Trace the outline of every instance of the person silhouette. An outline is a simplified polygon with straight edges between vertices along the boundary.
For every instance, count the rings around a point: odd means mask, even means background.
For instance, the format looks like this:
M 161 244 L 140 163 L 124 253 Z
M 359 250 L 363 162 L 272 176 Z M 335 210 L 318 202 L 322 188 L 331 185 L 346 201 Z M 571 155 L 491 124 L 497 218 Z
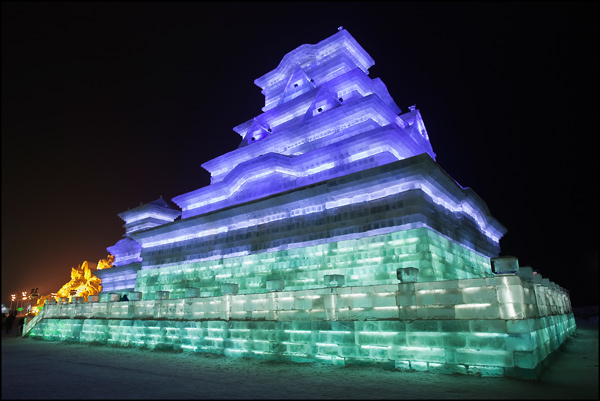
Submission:
M 18 319 L 17 324 L 17 336 L 21 335 L 22 336 L 25 323 L 25 316 L 22 316 Z
M 17 312 L 15 311 L 11 311 L 13 312 L 9 312 L 9 316 L 6 319 L 5 324 L 6 328 L 6 332 L 7 334 L 11 333 L 14 320 L 15 320 Z
M 127 294 L 124 294 L 122 298 L 121 297 L 121 301 L 129 301 Z

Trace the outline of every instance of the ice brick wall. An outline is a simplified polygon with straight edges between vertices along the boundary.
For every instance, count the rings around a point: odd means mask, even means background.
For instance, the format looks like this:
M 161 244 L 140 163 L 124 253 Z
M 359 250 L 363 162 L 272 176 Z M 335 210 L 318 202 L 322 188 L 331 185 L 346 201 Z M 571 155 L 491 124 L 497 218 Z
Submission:
M 97 343 L 101 344 L 214 353 L 237 357 L 249 357 L 300 362 L 320 361 L 337 364 L 363 363 L 382 364 L 401 369 L 449 373 L 478 374 L 486 376 L 513 376 L 531 379 L 537 377 L 545 359 L 571 335 L 575 328 L 572 313 L 518 321 L 492 320 L 362 321 L 232 321 L 212 320 L 196 321 L 89 319 L 45 319 L 32 330 L 29 335 L 47 340 L 60 340 Z
M 227 355 L 298 361 L 321 361 L 338 364 L 355 363 L 377 363 L 404 369 L 497 376 L 504 375 L 535 379 L 546 359 L 575 329 L 567 292 L 538 274 L 526 279 L 513 274 L 481 278 L 368 286 L 321 288 L 312 290 L 278 291 L 260 294 L 233 294 L 217 297 L 197 298 L 199 291 L 186 290 L 190 298 L 122 302 L 62 303 L 47 306 L 37 324 L 25 330 L 32 336 L 52 340 L 80 341 L 201 352 L 221 353 Z M 282 285 L 271 285 L 271 289 L 281 289 Z
M 220 319 L 225 320 L 354 320 L 377 319 L 424 320 L 479 320 L 483 319 L 508 320 L 531 319 L 572 313 L 567 291 L 553 283 L 538 284 L 515 275 L 503 275 L 494 277 L 442 281 L 347 287 L 335 282 L 332 287 L 307 290 L 285 291 L 275 291 L 251 294 L 230 293 L 222 296 L 210 297 L 189 296 L 181 299 L 172 299 L 165 297 L 159 300 L 148 300 L 121 302 L 60 303 L 56 305 L 45 305 L 44 318 L 66 318 L 71 317 L 121 319 L 157 319 L 162 318 L 188 320 Z
M 297 361 L 322 361 L 339 364 L 356 363 L 381 363 L 401 369 L 424 370 L 446 373 L 460 373 L 535 378 L 549 355 L 573 333 L 575 326 L 568 295 L 565 290 L 548 280 L 527 278 L 509 274 L 483 278 L 354 287 L 337 286 L 312 290 L 276 291 L 259 294 L 229 294 L 217 297 L 197 298 L 197 291 L 187 291 L 189 298 L 119 302 L 61 303 L 45 307 L 40 318 L 25 330 L 29 336 L 51 340 L 62 340 L 217 353 L 228 355 Z M 342 285 L 339 278 L 331 285 Z
M 506 230 L 490 214 L 485 204 L 470 190 L 460 188 L 426 153 L 408 159 L 312 185 L 260 200 L 186 219 L 161 227 L 131 234 L 141 244 L 144 269 L 184 260 L 198 260 L 227 256 L 241 252 L 251 253 L 262 252 L 279 247 L 294 247 L 338 241 L 343 234 L 355 238 L 375 234 L 375 229 L 390 232 L 406 229 L 408 223 L 426 225 L 471 249 L 491 257 L 499 254 L 499 239 Z
M 234 283 L 238 285 L 240 293 L 259 293 L 268 291 L 267 284 L 268 280 L 282 280 L 285 291 L 325 287 L 324 279 L 326 275 L 345 274 L 345 284 L 349 286 L 359 286 L 397 283 L 397 268 L 419 267 L 421 281 L 442 280 L 491 276 L 490 259 L 465 248 L 427 228 L 420 228 L 410 230 L 320 245 L 200 262 L 177 264 L 173 266 L 138 271 L 136 290 L 144 293 L 144 299 L 153 299 L 155 291 L 165 290 L 170 291 L 170 298 L 183 298 L 187 287 L 199 287 L 201 296 L 221 296 L 221 284 Z
M 225 230 L 197 238 L 149 246 L 142 251 L 144 269 L 166 265 L 181 261 L 214 259 L 218 257 L 226 258 L 241 252 L 254 254 L 271 250 L 330 243 L 345 239 L 366 237 L 379 233 L 394 232 L 411 228 L 427 226 L 472 250 L 488 256 L 496 256 L 497 245 L 480 233 L 478 227 L 466 218 L 440 210 L 424 192 L 416 189 L 387 197 L 383 200 L 375 200 L 358 205 L 345 205 L 329 209 L 319 206 L 310 205 L 299 209 L 307 212 L 303 215 L 295 215 L 295 208 L 291 205 L 287 212 L 277 213 L 277 209 L 271 210 L 271 215 L 264 218 L 248 218 L 249 226 L 235 230 Z
M 103 273 L 104 292 L 87 302 L 49 304 L 25 329 L 25 334 L 42 339 L 89 342 L 296 361 L 324 361 L 332 363 L 382 363 L 395 368 L 473 374 L 535 377 L 544 361 L 575 329 L 567 291 L 538 275 L 492 275 L 489 258 L 499 256 L 499 240 L 507 230 L 493 218 L 484 202 L 470 189 L 461 187 L 438 166 L 420 113 L 412 108 L 410 113 L 401 114 L 382 81 L 365 76 L 373 61 L 344 29 L 316 45 L 304 45 L 286 55 L 277 69 L 254 81 L 265 93 L 264 113 L 233 129 L 243 137 L 239 148 L 202 165 L 211 173 L 211 185 L 172 199 L 183 209 L 182 220 L 175 221 L 178 210 L 158 219 L 143 206 L 123 214 L 128 234 L 142 247 L 139 256 L 143 261 L 128 302 L 114 302 L 119 296 L 110 292 L 132 287 L 132 271 L 118 266 Z M 121 249 L 124 262 L 138 261 L 137 252 Z
M 142 265 L 141 263 L 132 263 L 127 265 L 112 267 L 109 269 L 98 270 L 93 273 L 102 280 L 102 291 L 106 292 L 124 290 L 129 290 L 135 288 L 136 276 L 137 272 L 141 269 Z

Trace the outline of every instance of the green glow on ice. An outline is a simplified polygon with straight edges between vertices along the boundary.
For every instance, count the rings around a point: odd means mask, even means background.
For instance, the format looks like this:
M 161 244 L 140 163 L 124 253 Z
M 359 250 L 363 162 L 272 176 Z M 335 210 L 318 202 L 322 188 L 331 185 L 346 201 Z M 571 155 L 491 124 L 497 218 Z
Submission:
M 469 250 L 425 227 L 393 233 L 313 246 L 200 262 L 190 263 L 138 271 L 135 290 L 143 293 L 143 299 L 151 300 L 157 291 L 170 291 L 170 299 L 185 298 L 185 288 L 192 287 L 199 288 L 201 297 L 221 296 L 221 284 L 232 283 L 239 285 L 239 294 L 267 292 L 266 284 L 268 280 L 283 280 L 285 291 L 303 290 L 324 287 L 324 275 L 345 275 L 345 286 L 397 284 L 397 268 L 416 267 L 420 269 L 420 281 L 452 280 L 462 278 L 488 277 L 492 274 L 488 258 Z

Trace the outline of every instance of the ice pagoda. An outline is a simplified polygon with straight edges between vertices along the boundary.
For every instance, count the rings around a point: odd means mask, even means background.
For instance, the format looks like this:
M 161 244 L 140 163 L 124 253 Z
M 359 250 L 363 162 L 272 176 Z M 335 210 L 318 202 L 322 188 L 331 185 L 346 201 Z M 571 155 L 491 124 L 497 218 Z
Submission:
M 25 335 L 42 338 L 203 352 L 297 362 L 319 361 L 337 364 L 380 364 L 397 369 L 536 378 L 552 352 L 576 329 L 567 291 L 527 267 L 520 267 L 515 257 L 500 257 L 499 241 L 506 231 L 475 192 L 458 184 L 437 163 L 420 110 L 412 107 L 405 113 L 397 106 L 381 79 L 367 76 L 374 61 L 349 33 L 341 27 L 336 34 L 314 45 L 305 44 L 285 55 L 276 69 L 255 80 L 266 98 L 262 113 L 234 128 L 241 138 L 239 147 L 202 165 L 211 175 L 210 185 L 171 199 L 181 211 L 161 198 L 118 215 L 126 222 L 124 238 L 108 249 L 115 257 L 114 267 L 96 272 L 103 282 L 103 292 L 86 303 L 67 297 L 49 305 L 26 326 Z M 114 302 L 127 292 L 130 302 Z

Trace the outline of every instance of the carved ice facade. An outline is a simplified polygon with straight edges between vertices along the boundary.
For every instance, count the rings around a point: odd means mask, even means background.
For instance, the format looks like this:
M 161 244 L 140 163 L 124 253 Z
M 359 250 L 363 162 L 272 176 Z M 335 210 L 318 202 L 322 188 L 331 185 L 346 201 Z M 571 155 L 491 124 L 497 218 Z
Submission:
M 263 113 L 233 128 L 242 138 L 238 148 L 201 165 L 211 174 L 211 185 L 173 198 L 181 213 L 162 199 L 124 213 L 126 237 L 107 250 L 116 255 L 115 267 L 99 272 L 105 286 L 99 302 L 73 305 L 50 305 L 26 332 L 33 336 L 218 353 L 234 356 L 339 363 L 384 363 L 402 369 L 535 377 L 549 356 L 575 329 L 567 292 L 527 267 L 519 268 L 516 258 L 500 257 L 499 240 L 507 232 L 473 190 L 461 186 L 437 164 L 420 111 L 414 107 L 402 113 L 381 80 L 367 77 L 374 60 L 344 29 L 315 45 L 302 45 L 285 56 L 277 68 L 254 81 L 265 96 Z M 114 303 L 114 292 L 129 292 L 131 303 Z

